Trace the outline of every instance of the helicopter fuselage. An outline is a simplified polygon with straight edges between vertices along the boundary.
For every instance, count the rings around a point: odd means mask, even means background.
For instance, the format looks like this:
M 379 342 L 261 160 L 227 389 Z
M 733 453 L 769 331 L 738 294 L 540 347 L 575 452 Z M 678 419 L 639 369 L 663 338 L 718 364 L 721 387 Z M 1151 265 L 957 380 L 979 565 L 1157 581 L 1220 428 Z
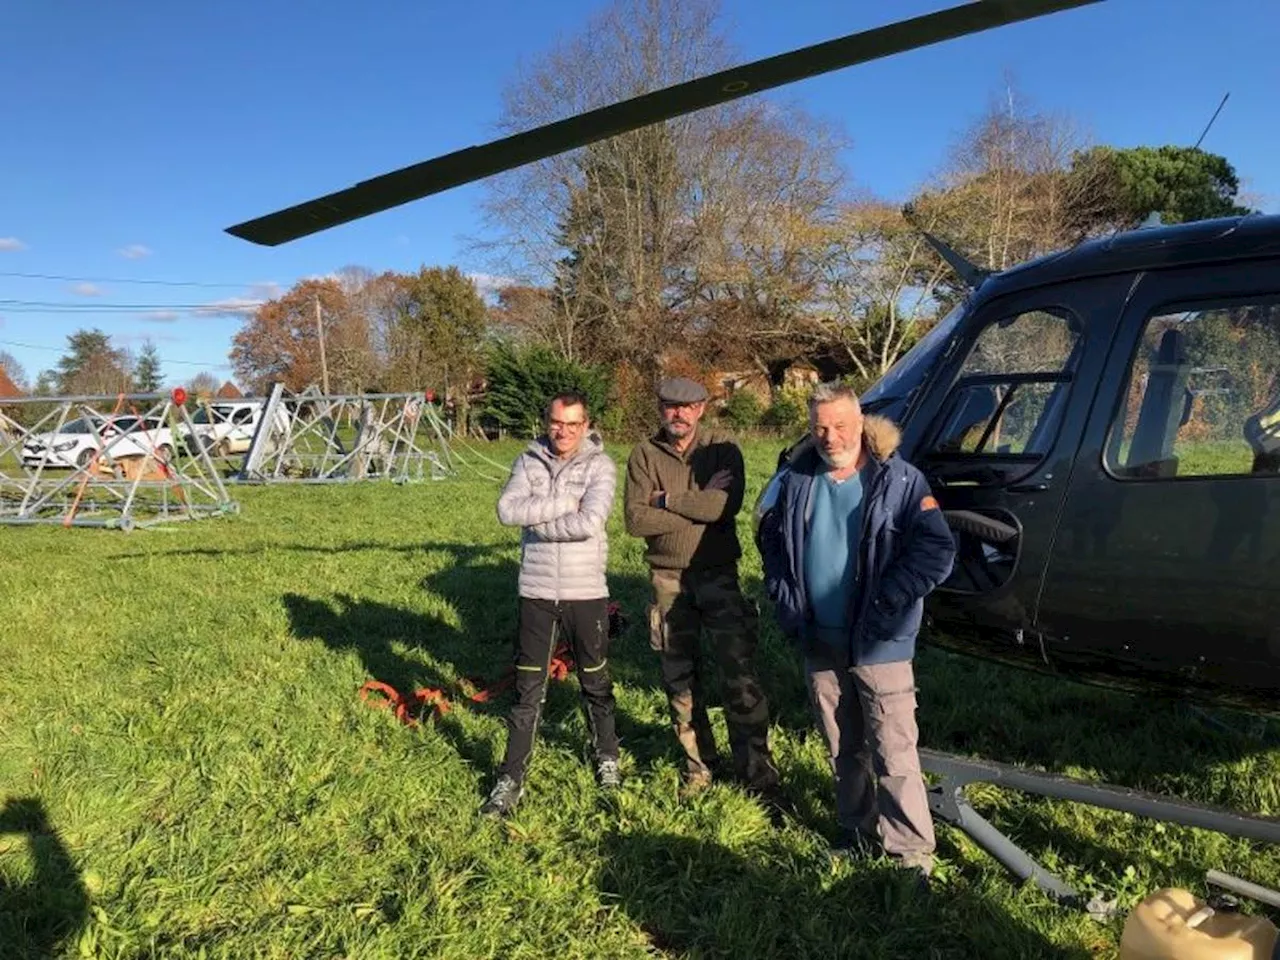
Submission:
M 1280 365 L 1280 216 L 1253 216 L 1131 231 L 1088 243 L 986 278 L 861 398 L 864 408 L 893 418 L 903 428 L 902 454 L 924 472 L 956 532 L 956 570 L 927 600 L 924 639 L 950 649 L 1092 682 L 1266 713 L 1280 713 Z

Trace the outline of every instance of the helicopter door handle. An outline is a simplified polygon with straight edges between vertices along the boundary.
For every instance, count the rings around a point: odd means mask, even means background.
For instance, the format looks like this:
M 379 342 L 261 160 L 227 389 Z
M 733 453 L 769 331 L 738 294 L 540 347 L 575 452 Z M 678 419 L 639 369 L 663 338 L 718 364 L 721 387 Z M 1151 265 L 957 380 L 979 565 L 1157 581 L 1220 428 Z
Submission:
M 1049 490 L 1049 484 L 1044 482 L 1030 483 L 1013 485 L 1006 488 L 1009 493 L 1024 493 L 1043 492 Z

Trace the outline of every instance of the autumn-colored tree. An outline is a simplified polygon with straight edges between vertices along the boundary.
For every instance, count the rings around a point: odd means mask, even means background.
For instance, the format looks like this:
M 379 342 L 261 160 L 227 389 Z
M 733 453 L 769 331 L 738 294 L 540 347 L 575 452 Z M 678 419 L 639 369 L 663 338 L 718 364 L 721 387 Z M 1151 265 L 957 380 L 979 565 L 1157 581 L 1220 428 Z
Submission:
M 495 337 L 503 341 L 517 343 L 543 344 L 554 347 L 561 355 L 571 359 L 573 355 L 572 332 L 560 323 L 560 313 L 555 309 L 552 290 L 528 284 L 511 284 L 497 291 L 497 303 L 488 308 L 488 328 Z
M 821 287 L 820 257 L 837 217 L 837 195 L 843 179 L 836 158 L 842 142 L 831 130 L 794 109 L 782 124 L 768 104 L 748 103 L 710 135 L 697 159 L 695 193 L 701 198 L 689 217 L 688 267 L 679 273 L 677 307 L 685 317 L 689 349 L 712 365 L 751 366 L 776 382 L 785 366 L 808 350 L 812 332 L 806 321 Z
M 1105 205 L 1101 170 L 1072 170 L 1072 158 L 1087 145 L 1070 118 L 1020 105 L 1009 87 L 1003 100 L 994 102 L 963 132 L 943 170 L 911 202 L 920 220 L 978 266 L 997 271 L 1078 242 L 1094 227 Z M 944 308 L 964 294 L 961 282 L 948 272 L 936 290 Z
M 29 388 L 26 372 L 21 364 L 9 353 L 5 351 L 0 351 L 0 370 L 4 371 L 11 384 L 21 393 L 25 393 Z
M 265 393 L 272 382 L 281 381 L 290 391 L 299 391 L 312 384 L 319 386 L 323 382 L 317 322 L 325 324 L 326 339 L 333 339 L 332 329 L 342 326 L 349 313 L 348 295 L 336 278 L 302 280 L 281 297 L 264 303 L 235 336 L 230 356 L 237 378 L 250 386 L 255 393 Z

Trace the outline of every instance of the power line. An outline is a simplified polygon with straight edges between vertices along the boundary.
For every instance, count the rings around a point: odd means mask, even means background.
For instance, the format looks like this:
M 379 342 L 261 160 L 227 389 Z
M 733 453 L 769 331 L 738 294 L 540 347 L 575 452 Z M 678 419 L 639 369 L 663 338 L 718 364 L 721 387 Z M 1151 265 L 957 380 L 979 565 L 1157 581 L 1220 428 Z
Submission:
M 170 310 L 185 310 L 211 313 L 226 312 L 242 312 L 265 305 L 266 301 L 246 298 L 231 298 L 222 302 L 186 303 L 85 303 L 62 301 L 47 301 L 12 299 L 0 299 L 0 307 L 8 312 L 87 313 L 102 312 L 128 312 Z
M 159 358 L 161 364 L 193 366 L 216 369 L 229 369 L 233 366 L 228 363 L 217 364 L 213 363 L 184 360 L 178 360 Z M 7 346 L 58 353 L 63 353 L 65 348 L 31 344 L 13 341 L 0 340 L 0 346 Z
M 172 286 L 211 288 L 248 288 L 272 285 L 267 282 L 222 283 L 198 281 L 176 281 L 152 279 L 94 277 L 0 271 L 0 277 L 65 281 Z

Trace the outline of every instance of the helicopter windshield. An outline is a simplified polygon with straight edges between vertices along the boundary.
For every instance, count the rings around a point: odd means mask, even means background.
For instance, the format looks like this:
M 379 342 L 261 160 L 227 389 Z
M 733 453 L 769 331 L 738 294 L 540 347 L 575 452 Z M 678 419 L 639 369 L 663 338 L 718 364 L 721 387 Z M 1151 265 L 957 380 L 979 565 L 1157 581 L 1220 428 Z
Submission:
M 914 396 L 966 314 L 967 300 L 954 307 L 943 319 L 939 321 L 873 385 L 859 399 L 864 410 L 900 420 Z

